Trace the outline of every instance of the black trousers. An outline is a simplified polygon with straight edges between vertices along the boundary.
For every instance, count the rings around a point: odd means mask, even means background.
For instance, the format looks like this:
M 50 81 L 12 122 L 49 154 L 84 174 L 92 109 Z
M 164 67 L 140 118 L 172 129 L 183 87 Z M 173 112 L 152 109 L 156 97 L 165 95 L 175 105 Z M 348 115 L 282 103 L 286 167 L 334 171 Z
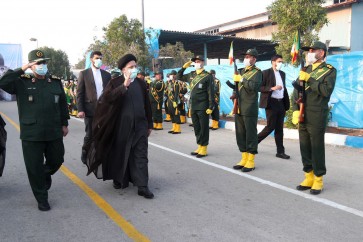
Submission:
M 264 128 L 258 135 L 258 143 L 259 143 L 263 140 L 270 134 L 274 131 L 275 131 L 274 135 L 277 148 L 277 153 L 285 153 L 285 149 L 283 145 L 283 133 L 284 121 L 285 113 L 286 113 L 282 99 L 280 100 L 272 98 L 270 100 L 270 108 L 266 109 L 265 109 L 267 121 L 267 125 Z
M 159 102 L 151 102 L 152 112 L 152 118 L 154 123 L 161 123 L 163 122 L 162 113 L 162 102 L 158 103 Z
M 84 137 L 84 142 L 82 148 L 82 152 L 81 159 L 84 164 L 86 163 L 86 159 L 87 155 L 85 147 L 86 147 L 87 143 L 91 140 L 92 136 L 92 129 L 93 117 L 86 117 L 84 118 L 85 128 L 85 133 L 86 133 Z
M 27 172 L 31 188 L 35 197 L 38 202 L 43 202 L 48 199 L 48 192 L 46 189 L 46 185 L 45 183 L 47 175 L 53 175 L 60 167 L 64 161 L 64 154 L 65 152 L 63 142 L 63 138 L 55 140 L 49 141 L 28 141 L 22 140 L 22 146 L 24 159 Z
M 212 120 L 220 121 L 219 120 L 219 103 L 216 103 L 215 101 L 214 105 L 215 105 L 212 113 L 211 114 Z

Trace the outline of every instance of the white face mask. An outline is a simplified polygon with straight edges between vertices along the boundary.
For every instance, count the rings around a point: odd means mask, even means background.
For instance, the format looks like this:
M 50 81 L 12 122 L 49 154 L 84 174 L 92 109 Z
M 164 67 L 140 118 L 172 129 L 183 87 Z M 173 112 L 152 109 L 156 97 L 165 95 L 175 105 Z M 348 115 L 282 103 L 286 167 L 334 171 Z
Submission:
M 315 63 L 318 59 L 316 58 L 316 54 L 312 52 L 309 52 L 307 57 L 307 61 L 310 65 L 311 64 Z
M 174 76 L 173 75 L 169 75 L 169 79 L 172 80 L 174 79 Z
M 102 60 L 100 59 L 96 59 L 94 62 L 94 66 L 99 69 L 102 65 Z
M 130 79 L 135 79 L 137 75 L 138 71 L 137 68 L 131 68 L 133 69 L 129 69 L 130 77 Z
M 245 58 L 243 62 L 243 63 L 245 66 L 246 67 L 250 66 L 251 64 L 249 59 Z
M 35 65 L 35 69 L 34 72 L 41 76 L 43 76 L 48 72 L 47 65 L 48 64 L 41 64 L 39 65 Z
M 195 63 L 195 65 L 194 65 L 196 70 L 202 69 L 201 68 L 201 63 Z
M 282 62 L 278 62 L 277 64 L 276 62 L 276 70 L 280 70 L 282 66 Z

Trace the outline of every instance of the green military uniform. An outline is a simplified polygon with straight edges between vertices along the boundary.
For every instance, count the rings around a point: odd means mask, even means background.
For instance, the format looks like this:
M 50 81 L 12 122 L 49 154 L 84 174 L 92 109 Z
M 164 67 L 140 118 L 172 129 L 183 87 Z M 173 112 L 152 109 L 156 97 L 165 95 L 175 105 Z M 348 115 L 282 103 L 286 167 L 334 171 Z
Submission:
M 214 107 L 213 111 L 211 115 L 212 119 L 212 125 L 210 128 L 210 129 L 215 130 L 219 128 L 219 122 L 220 104 L 220 93 L 221 85 L 220 80 L 219 80 L 216 78 L 214 78 Z M 215 71 L 211 69 L 210 73 L 215 75 Z
M 149 98 L 151 103 L 152 111 L 152 116 L 154 125 L 154 129 L 158 130 L 162 129 L 162 124 L 163 120 L 162 115 L 162 110 L 164 91 L 165 87 L 164 83 L 162 79 L 150 82 L 149 93 Z
M 168 91 L 167 108 L 169 113 L 171 117 L 171 121 L 173 125 L 171 131 L 170 129 L 169 133 L 177 134 L 181 133 L 180 128 L 181 121 L 180 118 L 180 113 L 177 107 L 177 106 L 180 102 L 180 95 L 179 97 L 180 90 L 179 81 L 175 80 L 171 80 L 169 83 L 168 88 L 167 86 Z
M 165 82 L 164 99 L 164 108 L 166 116 L 167 117 L 163 120 L 166 122 L 171 122 L 171 117 L 167 106 L 168 100 L 168 88 L 170 84 L 171 81 L 168 78 L 166 82 Z
M 258 108 L 258 93 L 260 85 L 262 81 L 262 71 L 254 65 L 249 67 L 245 68 L 239 70 L 240 75 L 242 76 L 242 80 L 238 84 L 238 89 L 239 93 L 238 98 L 238 114 L 235 115 L 235 120 L 236 134 L 237 144 L 241 152 L 246 152 L 250 154 L 257 154 L 258 141 L 257 132 Z
M 313 169 L 315 176 L 321 176 L 326 174 L 325 159 L 325 145 L 324 138 L 329 111 L 328 103 L 331 95 L 334 89 L 336 78 L 336 69 L 332 66 L 323 62 L 317 68 L 313 70 L 313 66 L 309 65 L 305 71 L 310 74 L 310 78 L 307 83 L 305 94 L 305 111 L 304 122 L 299 124 L 299 132 L 300 148 L 304 172 L 309 172 Z M 296 101 L 298 98 L 298 90 L 294 88 L 293 96 Z M 299 110 L 299 107 L 294 101 L 293 110 Z M 299 79 L 294 85 L 294 86 L 298 86 Z
M 193 71 L 187 74 L 183 74 L 186 68 L 182 67 L 178 72 L 177 79 L 189 83 L 190 91 L 190 105 L 192 121 L 194 126 L 194 132 L 196 137 L 197 145 L 205 147 L 209 144 L 209 114 L 206 113 L 206 109 L 213 110 L 214 106 L 214 93 L 213 76 L 208 72 L 202 69 L 198 74 L 197 71 Z M 197 56 L 191 60 L 194 61 L 198 59 L 204 61 L 203 57 Z M 192 152 L 193 154 L 197 152 Z
M 68 126 L 68 121 L 69 117 L 66 99 L 60 78 L 46 74 L 44 79 L 40 79 L 24 73 L 23 69 L 19 68 L 14 70 L 8 70 L 0 79 L 0 87 L 7 92 L 11 94 L 16 94 L 20 125 L 20 138 L 22 141 L 23 154 L 27 172 L 31 187 L 35 197 L 39 203 L 47 202 L 48 196 L 47 190 L 50 186 L 51 177 L 60 167 L 64 160 L 64 151 L 62 126 Z M 43 52 L 36 50 L 29 53 L 29 62 L 45 60 Z M 44 156 L 46 161 L 44 162 Z

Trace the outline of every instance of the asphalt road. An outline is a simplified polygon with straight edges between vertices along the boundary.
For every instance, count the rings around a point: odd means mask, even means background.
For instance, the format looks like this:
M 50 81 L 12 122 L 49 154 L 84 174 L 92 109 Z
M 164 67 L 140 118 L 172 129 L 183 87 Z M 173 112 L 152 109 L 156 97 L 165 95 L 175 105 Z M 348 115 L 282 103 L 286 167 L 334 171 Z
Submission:
M 137 195 L 137 188 L 132 186 L 123 190 L 115 190 L 112 186 L 112 182 L 99 180 L 92 175 L 86 177 L 86 168 L 80 161 L 81 146 L 84 134 L 84 123 L 80 120 L 70 119 L 70 132 L 64 140 L 66 151 L 64 168 L 53 176 L 53 185 L 49 192 L 49 201 L 52 208 L 49 212 L 40 212 L 30 188 L 24 165 L 18 129 L 8 121 L 6 128 L 8 134 L 6 167 L 0 181 L 0 241 L 137 241 L 319 241 L 363 241 L 363 150 L 345 147 L 326 146 L 327 174 L 324 178 L 325 188 L 320 196 L 313 196 L 306 192 L 295 191 L 295 187 L 303 180 L 302 166 L 299 154 L 299 145 L 297 140 L 285 140 L 286 153 L 292 156 L 290 160 L 283 160 L 275 157 L 275 146 L 274 139 L 269 137 L 259 145 L 259 153 L 256 157 L 256 169 L 248 174 L 230 169 L 240 158 L 233 131 L 221 129 L 211 132 L 208 156 L 201 160 L 188 154 L 196 148 L 193 129 L 184 123 L 181 135 L 173 135 L 166 133 L 171 125 L 164 122 L 164 131 L 153 131 L 149 140 L 149 186 L 155 195 L 154 199 L 148 200 Z M 0 102 L 0 112 L 18 124 L 17 106 L 15 102 Z

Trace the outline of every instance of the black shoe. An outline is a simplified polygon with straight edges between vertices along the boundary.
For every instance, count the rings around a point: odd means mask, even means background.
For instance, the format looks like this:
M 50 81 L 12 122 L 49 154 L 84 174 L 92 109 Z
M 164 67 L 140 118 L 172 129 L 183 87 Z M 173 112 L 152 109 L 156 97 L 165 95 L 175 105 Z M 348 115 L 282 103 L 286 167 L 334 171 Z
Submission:
M 113 180 L 113 187 L 116 189 L 121 189 L 122 188 L 121 183 L 115 180 Z
M 198 155 L 198 153 L 193 151 L 192 153 L 191 151 L 191 155 Z
M 296 188 L 297 190 L 302 191 L 308 190 L 312 188 L 307 186 L 298 185 Z
M 204 155 L 198 154 L 196 156 L 197 158 L 201 158 L 206 156 L 208 155 Z
M 243 168 L 245 166 L 236 165 L 232 167 L 234 168 L 233 169 L 239 170 Z
M 193 124 L 189 124 L 190 127 L 193 127 Z
M 241 171 L 244 172 L 249 172 L 254 170 L 255 168 L 256 167 L 250 168 L 243 167 Z
M 46 183 L 46 190 L 49 190 L 50 189 L 52 184 L 52 180 L 51 175 L 46 175 L 45 181 L 46 181 L 45 185 Z
M 284 159 L 290 159 L 290 156 L 285 154 L 286 153 L 278 153 L 277 152 L 276 157 Z
M 170 131 L 172 130 L 169 131 L 167 132 L 171 134 L 175 131 Z
M 162 120 L 165 122 L 171 122 L 171 120 Z
M 318 190 L 312 189 L 310 190 L 310 194 L 315 195 L 316 195 L 320 194 L 322 190 Z
M 172 132 L 172 134 L 181 134 L 181 132 Z
M 211 128 L 211 130 L 218 130 L 220 128 Z
M 45 201 L 41 202 L 38 202 L 38 209 L 41 211 L 49 211 L 51 208 L 48 202 L 49 201 Z
M 141 196 L 142 196 L 148 199 L 152 199 L 154 196 L 154 194 L 147 188 L 149 187 L 138 187 L 138 195 Z

